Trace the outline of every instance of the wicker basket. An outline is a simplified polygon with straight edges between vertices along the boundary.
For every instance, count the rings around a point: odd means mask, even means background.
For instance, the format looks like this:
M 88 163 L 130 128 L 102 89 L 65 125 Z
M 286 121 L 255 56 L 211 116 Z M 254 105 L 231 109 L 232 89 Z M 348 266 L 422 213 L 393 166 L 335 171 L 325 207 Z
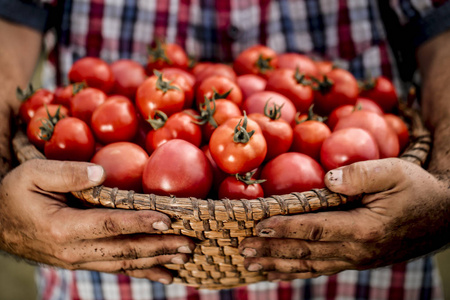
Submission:
M 344 205 L 348 201 L 345 196 L 333 193 L 326 189 L 317 189 L 300 193 L 294 193 L 249 200 L 235 200 L 223 199 L 219 200 L 169 197 L 150 194 L 141 194 L 107 187 L 99 186 L 82 191 L 72 192 L 75 197 L 93 205 L 111 208 L 140 210 L 147 209 L 158 211 L 169 215 L 174 221 L 171 229 L 163 233 L 189 236 L 196 240 L 196 247 L 191 260 L 183 265 L 168 264 L 164 266 L 174 271 L 174 282 L 200 288 L 217 289 L 230 288 L 266 280 L 266 274 L 262 272 L 249 272 L 244 267 L 244 257 L 239 254 L 238 245 L 244 238 L 254 236 L 254 228 L 258 221 L 276 215 L 287 215 L 311 212 Z M 417 113 L 410 109 L 402 109 L 402 114 L 410 121 L 411 135 L 411 143 L 401 158 L 416 164 L 423 165 L 428 155 L 431 144 L 431 138 Z M 37 158 L 45 159 L 44 155 L 31 145 L 23 131 L 18 131 L 13 140 L 13 146 L 19 162 Z

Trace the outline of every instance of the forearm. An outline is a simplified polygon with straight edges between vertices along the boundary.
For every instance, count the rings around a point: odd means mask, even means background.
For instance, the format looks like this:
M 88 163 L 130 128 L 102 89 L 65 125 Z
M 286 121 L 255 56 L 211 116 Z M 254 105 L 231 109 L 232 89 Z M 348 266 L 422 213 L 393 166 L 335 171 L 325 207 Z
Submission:
M 448 31 L 427 42 L 420 47 L 417 54 L 420 72 L 422 77 L 422 106 L 423 116 L 426 123 L 431 129 L 433 134 L 433 146 L 429 169 L 435 174 L 449 178 L 450 170 L 450 31 Z
M 17 86 L 24 88 L 30 80 L 40 52 L 42 35 L 38 32 L 23 26 L 18 26 L 0 19 L 0 118 L 0 177 L 1 179 L 10 168 L 11 158 L 10 144 L 11 134 L 11 121 L 13 116 L 17 111 L 19 103 L 15 96 Z

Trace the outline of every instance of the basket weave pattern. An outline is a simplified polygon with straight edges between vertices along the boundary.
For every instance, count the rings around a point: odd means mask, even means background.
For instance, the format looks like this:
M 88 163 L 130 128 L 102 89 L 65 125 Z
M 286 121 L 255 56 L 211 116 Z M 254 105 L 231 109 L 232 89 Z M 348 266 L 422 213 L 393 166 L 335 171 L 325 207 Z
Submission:
M 266 280 L 266 274 L 262 272 L 249 272 L 244 267 L 244 258 L 238 253 L 238 247 L 241 241 L 247 237 L 255 236 L 255 227 L 258 221 L 276 215 L 290 215 L 317 211 L 344 205 L 348 200 L 346 196 L 333 193 L 326 189 L 316 189 L 309 191 L 249 200 L 233 200 L 225 199 L 215 200 L 207 199 L 167 197 L 150 194 L 142 194 L 101 186 L 71 193 L 77 198 L 91 205 L 118 209 L 153 210 L 165 213 L 173 219 L 172 228 L 162 233 L 189 236 L 196 240 L 196 247 L 191 260 L 183 265 L 168 264 L 164 266 L 174 271 L 174 282 L 201 288 L 217 289 L 230 288 Z M 425 128 L 416 112 L 409 109 L 402 109 L 404 116 L 408 118 L 411 126 L 411 142 L 407 150 L 401 155 L 402 159 L 420 165 L 425 164 L 431 145 L 431 135 Z M 30 159 L 45 159 L 44 155 L 31 145 L 23 131 L 19 130 L 13 140 L 13 148 L 20 163 Z

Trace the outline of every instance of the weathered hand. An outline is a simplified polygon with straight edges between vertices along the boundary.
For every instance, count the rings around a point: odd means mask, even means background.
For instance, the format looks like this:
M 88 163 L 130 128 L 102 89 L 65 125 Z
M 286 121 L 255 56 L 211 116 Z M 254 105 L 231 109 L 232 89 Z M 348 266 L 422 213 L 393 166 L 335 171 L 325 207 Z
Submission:
M 169 263 L 184 263 L 195 246 L 187 237 L 152 234 L 170 228 L 170 219 L 164 214 L 151 211 L 131 211 L 100 208 L 81 209 L 68 206 L 64 192 L 80 190 L 100 184 L 104 179 L 103 168 L 88 163 L 52 161 L 48 160 L 33 160 L 20 165 L 5 177 L 0 187 L 0 248 L 15 255 L 37 262 L 69 269 L 85 269 L 106 272 L 120 272 L 137 277 L 142 277 L 167 283 L 173 281 L 169 271 L 159 265 Z
M 449 242 L 450 232 L 448 222 L 450 215 L 449 181 L 436 178 L 422 168 L 399 159 L 386 159 L 356 163 L 327 173 L 325 180 L 327 187 L 335 192 L 351 196 L 365 194 L 361 201 L 347 210 L 312 213 L 292 216 L 275 216 L 262 221 L 256 226 L 258 237 L 248 238 L 241 243 L 240 248 L 241 253 L 246 256 L 245 265 L 250 271 L 264 270 L 269 272 L 269 280 L 288 280 L 296 278 L 307 278 L 333 274 L 348 269 L 365 269 L 383 266 L 417 257 L 438 249 Z

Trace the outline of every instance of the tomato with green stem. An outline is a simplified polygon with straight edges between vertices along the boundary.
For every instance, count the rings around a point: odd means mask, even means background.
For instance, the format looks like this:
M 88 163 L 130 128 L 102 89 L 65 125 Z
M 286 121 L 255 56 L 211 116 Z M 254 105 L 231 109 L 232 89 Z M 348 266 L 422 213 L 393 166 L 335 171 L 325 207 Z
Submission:
M 264 192 L 260 184 L 266 180 L 258 180 L 253 178 L 254 172 L 248 172 L 244 175 L 236 174 L 233 176 L 229 176 L 224 179 L 220 185 L 218 193 L 219 200 L 224 198 L 233 199 L 255 199 L 260 197 L 264 197 Z

